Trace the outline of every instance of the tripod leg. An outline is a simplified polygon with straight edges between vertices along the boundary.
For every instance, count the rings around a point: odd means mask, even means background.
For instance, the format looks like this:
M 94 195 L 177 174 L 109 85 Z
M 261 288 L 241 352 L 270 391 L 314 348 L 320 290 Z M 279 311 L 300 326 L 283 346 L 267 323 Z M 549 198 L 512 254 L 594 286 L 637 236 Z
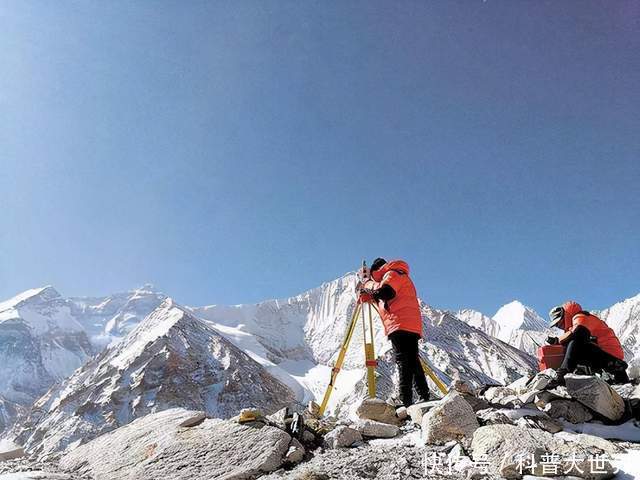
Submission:
M 367 376 L 368 394 L 370 398 L 376 398 L 376 386 L 375 369 L 377 365 L 377 362 L 375 358 L 374 345 L 374 335 L 372 321 L 372 308 L 370 302 L 368 305 L 369 321 L 368 336 L 366 325 L 364 308 L 363 307 L 362 312 L 365 358 L 365 363 L 367 370 Z
M 429 366 L 426 361 L 420 358 L 420 360 L 423 370 L 431 379 L 436 385 L 441 392 L 446 395 L 448 391 L 447 388 L 441 380 L 437 376 Z
M 345 338 L 343 342 L 335 364 L 331 372 L 331 377 L 319 409 L 319 416 L 323 416 L 327 406 L 331 394 L 334 387 L 337 376 L 342 366 L 351 338 L 355 329 L 355 327 L 361 308 L 361 304 L 358 303 L 355 309 L 349 324 Z

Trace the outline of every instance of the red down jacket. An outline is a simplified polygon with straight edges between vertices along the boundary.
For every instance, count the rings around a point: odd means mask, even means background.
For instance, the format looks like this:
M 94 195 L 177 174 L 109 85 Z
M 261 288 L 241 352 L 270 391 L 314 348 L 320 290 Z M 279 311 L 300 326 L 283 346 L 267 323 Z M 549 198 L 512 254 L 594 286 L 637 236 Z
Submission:
M 388 262 L 372 273 L 373 280 L 369 280 L 363 287 L 369 290 L 377 290 L 388 284 L 395 292 L 395 296 L 390 300 L 377 302 L 385 332 L 387 336 L 396 331 L 407 331 L 422 335 L 422 320 L 416 290 L 409 276 L 409 265 L 403 260 L 394 260 Z

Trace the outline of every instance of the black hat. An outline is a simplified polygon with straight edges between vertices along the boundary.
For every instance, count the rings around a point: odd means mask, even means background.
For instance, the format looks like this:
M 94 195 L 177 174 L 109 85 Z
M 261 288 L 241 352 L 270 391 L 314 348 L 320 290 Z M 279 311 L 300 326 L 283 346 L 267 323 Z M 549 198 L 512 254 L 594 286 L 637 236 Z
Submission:
M 373 262 L 370 269 L 371 271 L 375 271 L 379 269 L 385 264 L 388 262 L 384 259 L 379 257 L 380 258 L 376 258 Z

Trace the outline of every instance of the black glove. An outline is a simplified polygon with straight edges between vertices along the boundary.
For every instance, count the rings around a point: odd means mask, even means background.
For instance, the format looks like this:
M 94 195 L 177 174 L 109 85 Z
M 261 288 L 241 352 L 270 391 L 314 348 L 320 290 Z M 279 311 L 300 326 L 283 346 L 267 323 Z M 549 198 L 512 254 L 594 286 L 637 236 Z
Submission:
M 550 345 L 554 345 L 559 343 L 559 341 L 558 337 L 553 337 L 549 336 L 548 338 L 547 336 L 546 342 Z

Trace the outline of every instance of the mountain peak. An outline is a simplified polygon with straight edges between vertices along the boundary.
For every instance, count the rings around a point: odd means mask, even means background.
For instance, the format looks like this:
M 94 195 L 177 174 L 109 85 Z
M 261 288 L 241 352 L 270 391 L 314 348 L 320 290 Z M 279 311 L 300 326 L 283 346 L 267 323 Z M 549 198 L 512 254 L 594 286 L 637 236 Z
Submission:
M 512 331 L 516 329 L 529 330 L 544 330 L 546 327 L 546 322 L 535 311 L 518 300 L 513 300 L 500 308 L 492 318 L 499 324 L 502 330 Z
M 46 301 L 61 297 L 60 293 L 55 288 L 50 285 L 47 285 L 42 287 L 26 290 L 7 300 L 0 303 L 0 311 L 2 311 L 16 307 L 29 301 Z

